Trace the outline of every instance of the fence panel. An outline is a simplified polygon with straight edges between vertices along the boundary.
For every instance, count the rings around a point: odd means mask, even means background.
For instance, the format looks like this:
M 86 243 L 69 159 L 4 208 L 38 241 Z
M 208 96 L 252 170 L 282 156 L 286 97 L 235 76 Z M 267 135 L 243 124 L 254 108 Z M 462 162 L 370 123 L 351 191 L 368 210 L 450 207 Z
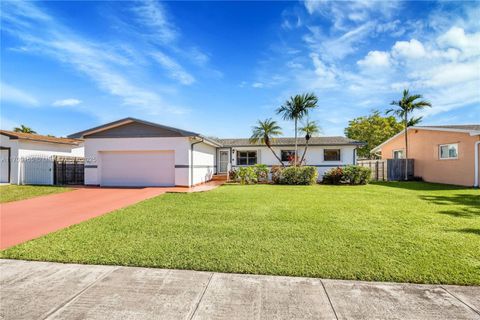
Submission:
M 43 185 L 53 185 L 53 161 L 50 157 L 34 156 L 28 156 L 30 157 L 20 158 L 20 184 Z
M 404 180 L 405 178 L 405 163 L 406 159 L 388 159 L 387 161 L 388 173 L 388 180 L 391 181 L 395 181 Z M 412 179 L 414 176 L 414 160 L 412 159 L 408 159 L 408 179 Z
M 57 156 L 54 160 L 54 184 L 59 185 L 84 185 L 84 162 L 85 162 L 83 157 L 63 157 Z
M 361 160 L 356 163 L 360 166 L 366 167 L 370 168 L 372 172 L 371 179 L 375 181 L 386 181 L 387 179 L 387 164 L 386 160 Z

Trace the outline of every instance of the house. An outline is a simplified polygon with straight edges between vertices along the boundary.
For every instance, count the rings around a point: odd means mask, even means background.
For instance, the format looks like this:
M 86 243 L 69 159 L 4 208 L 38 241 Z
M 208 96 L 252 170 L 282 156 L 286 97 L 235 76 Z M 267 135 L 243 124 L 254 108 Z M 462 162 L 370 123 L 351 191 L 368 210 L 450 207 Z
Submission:
M 83 142 L 82 140 L 66 138 L 60 138 L 42 135 L 0 130 L 0 146 L 1 160 L 0 158 L 1 183 L 21 184 L 26 183 L 53 184 L 53 174 L 51 166 L 52 161 L 52 156 L 68 156 L 83 157 L 84 153 Z M 35 175 L 35 181 L 28 181 L 31 177 L 30 172 Z
M 227 174 L 231 168 L 256 164 L 277 165 L 278 161 L 267 147 L 260 144 L 252 144 L 246 139 L 218 139 L 208 138 L 200 134 L 133 118 L 126 118 L 70 135 L 69 138 L 80 138 L 85 140 L 85 184 L 107 186 L 192 186 L 212 180 L 214 174 Z M 317 166 L 321 175 L 329 168 L 355 163 L 357 146 L 359 142 L 342 137 L 316 137 L 311 139 L 306 159 L 307 164 Z M 279 138 L 274 141 L 274 151 L 286 161 L 294 149 L 294 138 Z M 300 139 L 300 149 L 303 149 L 304 141 Z
M 423 178 L 425 181 L 466 186 L 479 186 L 479 171 L 480 125 L 445 125 L 443 126 L 421 126 L 409 127 L 407 131 L 408 137 L 408 157 L 414 160 L 414 175 Z M 381 159 L 387 159 L 404 158 L 405 152 L 405 137 L 403 131 L 383 143 L 372 150 L 375 153 L 381 153 Z

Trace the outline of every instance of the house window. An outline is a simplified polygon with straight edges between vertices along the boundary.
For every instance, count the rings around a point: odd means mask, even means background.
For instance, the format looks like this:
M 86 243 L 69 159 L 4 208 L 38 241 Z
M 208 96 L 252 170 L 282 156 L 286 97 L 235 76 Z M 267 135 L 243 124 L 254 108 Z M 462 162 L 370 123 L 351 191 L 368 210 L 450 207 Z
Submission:
M 257 152 L 255 151 L 238 151 L 237 154 L 237 165 L 253 165 L 257 164 Z
M 295 150 L 281 150 L 281 161 L 287 162 L 293 159 L 295 155 Z
M 402 159 L 404 158 L 403 154 L 403 150 L 393 150 L 393 159 Z
M 440 145 L 439 148 L 439 155 L 440 159 L 457 159 L 458 157 L 458 144 L 447 144 L 443 145 Z
M 324 161 L 340 161 L 340 149 L 325 149 L 324 152 Z

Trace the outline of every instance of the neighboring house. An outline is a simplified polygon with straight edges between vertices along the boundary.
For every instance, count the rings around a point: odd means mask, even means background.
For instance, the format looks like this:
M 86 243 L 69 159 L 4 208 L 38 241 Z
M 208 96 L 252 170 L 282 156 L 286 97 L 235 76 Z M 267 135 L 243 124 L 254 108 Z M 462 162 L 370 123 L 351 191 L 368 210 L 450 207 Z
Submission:
M 468 186 L 478 186 L 479 178 L 479 171 L 480 125 L 446 125 L 444 126 L 417 126 L 408 128 L 408 157 L 414 160 L 414 176 L 422 177 L 425 181 Z M 404 158 L 405 152 L 405 141 L 404 132 L 401 132 L 383 143 L 372 150 L 375 153 L 381 153 L 381 159 L 387 159 Z
M 25 183 L 25 170 L 37 166 L 42 169 L 46 161 L 52 162 L 51 156 L 67 156 L 84 157 L 83 141 L 76 139 L 60 138 L 35 134 L 23 133 L 4 130 L 0 130 L 0 146 L 1 160 L 0 158 L 1 183 L 21 184 Z M 47 173 L 40 173 L 46 180 L 40 184 L 53 184 L 53 174 L 50 167 Z
M 248 139 L 212 139 L 190 131 L 182 130 L 132 118 L 126 118 L 74 134 L 68 137 L 84 139 L 86 163 L 85 168 L 85 185 L 115 186 L 192 186 L 211 180 L 214 174 L 225 174 L 233 167 L 251 165 L 262 163 L 270 166 L 279 164 L 267 146 L 259 144 L 250 144 Z M 321 175 L 329 168 L 355 163 L 356 151 L 359 142 L 342 137 L 316 137 L 311 139 L 306 159 L 307 164 L 317 166 Z M 287 161 L 289 153 L 294 150 L 294 138 L 279 138 L 274 141 L 274 150 Z M 303 150 L 304 139 L 300 139 L 300 149 Z

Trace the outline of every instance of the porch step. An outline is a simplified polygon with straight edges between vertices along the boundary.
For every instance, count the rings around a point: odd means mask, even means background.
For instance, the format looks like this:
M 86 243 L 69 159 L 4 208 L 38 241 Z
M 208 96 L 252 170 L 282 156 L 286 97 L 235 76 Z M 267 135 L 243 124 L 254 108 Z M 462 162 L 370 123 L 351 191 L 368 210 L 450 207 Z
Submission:
M 212 180 L 215 181 L 226 181 L 227 179 L 227 174 L 215 174 L 214 176 L 213 174 Z

